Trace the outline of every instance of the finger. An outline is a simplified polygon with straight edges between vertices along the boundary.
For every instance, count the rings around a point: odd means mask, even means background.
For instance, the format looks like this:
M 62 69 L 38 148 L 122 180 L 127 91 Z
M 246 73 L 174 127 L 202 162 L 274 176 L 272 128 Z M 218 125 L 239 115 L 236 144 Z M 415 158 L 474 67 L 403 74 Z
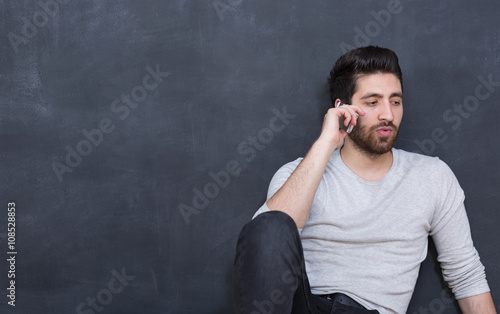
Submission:
M 352 119 L 353 112 L 352 112 L 347 108 L 339 108 L 340 117 L 342 118 L 343 116 L 343 120 L 342 122 L 346 128 L 351 121 Z
M 359 114 L 355 111 L 353 109 L 354 113 L 352 116 L 351 121 L 350 121 L 352 125 L 357 125 L 357 120 L 359 116 Z
M 343 122 L 346 127 L 351 123 L 353 123 L 353 125 L 355 125 L 357 117 L 357 114 L 355 110 L 348 105 L 343 106 L 339 107 L 341 109 L 340 113 L 344 116 L 344 122 Z
M 365 115 L 365 112 L 360 108 L 356 106 L 352 105 L 349 105 L 344 108 L 347 110 L 349 110 L 350 115 L 350 119 L 347 119 L 347 117 L 346 117 L 347 123 L 352 123 L 350 124 L 356 125 L 357 124 L 357 120 L 360 115 L 362 116 Z
M 364 110 L 359 107 L 355 105 L 353 105 L 345 104 L 339 107 L 344 108 L 345 105 L 345 108 L 352 109 L 352 110 L 360 115 L 364 115 L 365 114 Z
M 362 116 L 366 114 L 365 113 L 360 107 L 352 105 L 353 106 L 350 106 L 357 114 Z

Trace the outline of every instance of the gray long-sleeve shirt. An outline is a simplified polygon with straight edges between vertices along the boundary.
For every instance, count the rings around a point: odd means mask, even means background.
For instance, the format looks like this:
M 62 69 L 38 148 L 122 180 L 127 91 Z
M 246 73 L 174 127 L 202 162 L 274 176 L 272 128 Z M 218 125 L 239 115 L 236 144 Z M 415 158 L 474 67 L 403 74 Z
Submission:
M 464 194 L 450 168 L 436 157 L 430 157 L 393 149 L 393 163 L 391 169 L 381 181 L 369 182 L 358 177 L 345 166 L 337 149 L 331 156 L 314 199 L 308 219 L 301 233 L 307 272 L 313 294 L 345 293 L 369 309 L 376 309 L 382 313 L 405 313 L 416 283 L 420 265 L 427 255 L 428 235 L 432 236 L 436 246 L 443 275 L 458 300 L 489 291 L 483 267 L 472 241 L 469 224 L 464 206 Z M 268 192 L 268 199 L 278 191 L 302 160 L 300 158 L 281 167 L 273 177 Z M 265 203 L 253 217 L 269 209 Z

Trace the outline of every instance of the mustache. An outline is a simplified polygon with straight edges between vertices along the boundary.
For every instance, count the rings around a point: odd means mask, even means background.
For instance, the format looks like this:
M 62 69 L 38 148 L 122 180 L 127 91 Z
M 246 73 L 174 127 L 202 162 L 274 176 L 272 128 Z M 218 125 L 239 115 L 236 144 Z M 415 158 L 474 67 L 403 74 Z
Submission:
M 372 127 L 372 130 L 375 130 L 382 127 L 390 127 L 395 130 L 398 130 L 398 127 L 394 125 L 391 121 L 387 122 L 382 122 Z

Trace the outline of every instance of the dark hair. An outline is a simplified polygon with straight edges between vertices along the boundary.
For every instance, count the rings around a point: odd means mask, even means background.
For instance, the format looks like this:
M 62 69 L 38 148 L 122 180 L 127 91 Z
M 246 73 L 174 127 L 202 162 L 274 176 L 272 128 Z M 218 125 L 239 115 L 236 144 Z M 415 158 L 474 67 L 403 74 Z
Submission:
M 344 103 L 351 104 L 352 97 L 356 90 L 356 83 L 358 78 L 363 75 L 381 73 L 390 73 L 395 75 L 400 80 L 401 86 L 403 86 L 402 73 L 398 62 L 398 58 L 395 52 L 390 49 L 372 46 L 358 48 L 347 52 L 338 59 L 330 72 L 330 76 L 328 80 L 329 86 L 330 97 L 333 105 L 335 105 L 335 99 L 339 98 Z

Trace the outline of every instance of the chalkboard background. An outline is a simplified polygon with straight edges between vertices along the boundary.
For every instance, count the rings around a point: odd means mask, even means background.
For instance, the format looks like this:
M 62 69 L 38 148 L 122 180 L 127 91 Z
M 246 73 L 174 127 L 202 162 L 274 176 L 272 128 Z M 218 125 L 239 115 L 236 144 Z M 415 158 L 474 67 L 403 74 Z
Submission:
M 231 270 L 237 234 L 265 199 L 268 184 L 275 171 L 285 163 L 305 154 L 319 132 L 323 115 L 330 105 L 325 80 L 334 61 L 347 49 L 373 43 L 398 52 L 405 82 L 405 116 L 397 147 L 440 157 L 453 169 L 466 193 L 466 203 L 474 241 L 485 265 L 494 300 L 500 305 L 499 167 L 500 39 L 500 1 L 408 1 L 244 1 L 240 0 L 190 1 L 131 0 L 101 1 L 51 0 L 31 1 L 0 1 L 0 163 L 1 212 L 0 238 L 2 255 L 0 313 L 232 313 Z M 440 273 L 431 244 L 408 313 L 459 313 L 440 278 Z M 7 305 L 9 258 L 7 223 L 9 202 L 15 202 L 15 307 Z

